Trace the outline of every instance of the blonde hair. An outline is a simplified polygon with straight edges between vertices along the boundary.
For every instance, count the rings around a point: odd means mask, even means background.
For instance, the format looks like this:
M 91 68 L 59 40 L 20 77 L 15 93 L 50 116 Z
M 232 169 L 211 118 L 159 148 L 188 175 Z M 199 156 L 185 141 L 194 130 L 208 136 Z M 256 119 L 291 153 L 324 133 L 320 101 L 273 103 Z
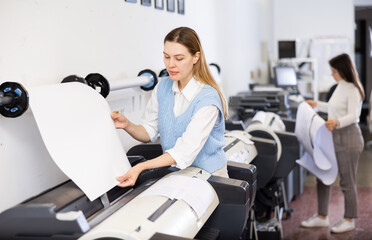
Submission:
M 189 51 L 191 55 L 195 55 L 198 52 L 200 52 L 200 57 L 198 61 L 194 64 L 193 71 L 193 77 L 197 80 L 205 84 L 212 86 L 218 93 L 220 97 L 222 105 L 223 114 L 225 119 L 227 118 L 228 108 L 227 103 L 224 97 L 220 88 L 210 72 L 201 44 L 200 40 L 197 34 L 193 29 L 186 27 L 180 27 L 175 29 L 168 33 L 164 39 L 164 43 L 168 41 L 171 42 L 176 42 L 186 47 Z

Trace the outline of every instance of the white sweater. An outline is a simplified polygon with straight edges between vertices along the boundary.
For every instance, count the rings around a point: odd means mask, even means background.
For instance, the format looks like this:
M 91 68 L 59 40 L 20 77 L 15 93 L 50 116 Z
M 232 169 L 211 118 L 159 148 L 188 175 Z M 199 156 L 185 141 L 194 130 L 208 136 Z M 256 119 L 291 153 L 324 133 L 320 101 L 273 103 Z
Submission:
M 362 103 L 361 96 L 357 87 L 352 83 L 341 80 L 335 90 L 332 96 L 328 102 L 317 102 L 317 108 L 319 111 L 328 113 L 328 120 L 338 120 L 340 124 L 337 128 L 342 128 L 350 125 L 359 122 L 359 118 L 361 111 Z

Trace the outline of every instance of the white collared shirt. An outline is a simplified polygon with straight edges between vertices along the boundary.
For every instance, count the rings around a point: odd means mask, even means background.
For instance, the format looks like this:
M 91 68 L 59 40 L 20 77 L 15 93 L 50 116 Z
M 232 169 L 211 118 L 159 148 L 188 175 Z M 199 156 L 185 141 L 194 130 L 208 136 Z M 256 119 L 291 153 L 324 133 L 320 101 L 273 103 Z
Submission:
M 361 97 L 358 89 L 353 83 L 347 82 L 344 80 L 340 80 L 333 94 L 328 102 L 317 102 L 317 110 L 328 113 L 328 120 L 338 120 L 340 124 L 338 128 L 342 128 L 350 125 L 354 123 L 358 123 L 361 111 L 362 103 Z
M 178 138 L 175 145 L 172 149 L 166 150 L 176 162 L 176 167 L 182 169 L 183 169 L 191 165 L 204 145 L 218 119 L 219 111 L 217 107 L 213 105 L 209 105 L 201 108 L 195 113 L 185 131 L 180 138 Z M 183 113 L 198 93 L 201 91 L 205 84 L 202 83 L 192 78 L 184 88 L 182 91 L 179 91 L 178 82 L 173 82 L 172 90 L 174 93 L 174 108 L 173 110 L 176 117 Z M 157 85 L 153 91 L 150 99 L 146 107 L 142 120 L 142 125 L 146 130 L 150 138 L 151 142 L 156 142 L 159 133 L 158 128 L 158 114 Z

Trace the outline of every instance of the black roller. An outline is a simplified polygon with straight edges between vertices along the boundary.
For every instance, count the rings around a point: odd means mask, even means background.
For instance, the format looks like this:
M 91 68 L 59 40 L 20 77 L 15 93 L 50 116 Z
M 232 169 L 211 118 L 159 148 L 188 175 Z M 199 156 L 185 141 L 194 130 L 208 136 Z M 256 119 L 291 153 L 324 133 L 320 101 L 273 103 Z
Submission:
M 28 109 L 29 103 L 29 96 L 26 90 L 21 84 L 13 82 L 5 82 L 0 85 L 0 114 L 6 117 L 12 117 L 12 118 L 20 116 Z
M 110 87 L 108 82 L 107 79 L 100 74 L 98 73 L 91 73 L 86 76 L 86 78 L 83 78 L 79 76 L 75 75 L 70 75 L 66 77 L 62 80 L 62 83 L 73 82 L 79 82 L 87 85 L 98 91 L 104 98 L 106 98 L 110 91 Z
M 154 89 L 154 88 L 158 82 L 158 80 L 157 75 L 153 71 L 149 69 L 144 69 L 146 70 L 142 70 L 138 75 L 139 76 L 148 76 L 150 79 L 150 83 L 146 85 L 141 86 L 141 89 L 148 91 Z
M 97 90 L 99 90 L 100 94 L 105 98 L 107 97 L 110 91 L 110 87 L 109 83 L 105 77 L 98 73 L 90 73 L 92 74 L 88 74 L 85 79 L 87 81 L 88 85 Z
M 169 76 L 169 74 L 167 70 L 168 69 L 164 69 L 160 71 L 159 76 L 160 77 L 165 77 Z
M 221 70 L 219 65 L 215 63 L 210 63 L 209 66 L 214 66 L 217 70 L 218 74 L 220 75 Z
M 61 84 L 62 83 L 73 82 L 80 82 L 86 84 L 87 84 L 87 81 L 83 78 L 79 76 L 75 75 L 70 75 L 66 77 L 62 80 Z

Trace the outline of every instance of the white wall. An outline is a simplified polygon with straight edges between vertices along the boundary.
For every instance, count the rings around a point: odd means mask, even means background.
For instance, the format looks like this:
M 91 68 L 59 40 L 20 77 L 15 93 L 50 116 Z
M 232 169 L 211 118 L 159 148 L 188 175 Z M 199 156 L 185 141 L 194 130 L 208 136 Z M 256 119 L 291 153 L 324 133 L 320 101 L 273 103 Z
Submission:
M 158 72 L 164 67 L 162 61 L 162 41 L 166 33 L 175 27 L 185 25 L 194 28 L 199 34 L 203 42 L 208 61 L 220 64 L 225 74 L 236 76 L 246 72 L 249 68 L 254 69 L 259 61 L 260 48 L 262 23 L 260 14 L 263 7 L 260 1 L 218 0 L 219 1 L 207 0 L 203 1 L 191 0 L 185 1 L 186 14 L 182 15 L 140 5 L 140 0 L 135 4 L 126 2 L 122 0 L 68 0 L 63 1 L 49 0 L 38 0 L 34 1 L 20 0 L 1 0 L 0 5 L 0 30 L 1 36 L 0 43 L 0 81 L 10 80 L 21 82 L 28 85 L 39 85 L 58 82 L 64 77 L 70 74 L 77 74 L 83 77 L 92 72 L 99 72 L 111 80 L 136 76 L 139 71 L 145 68 L 149 68 Z M 236 93 L 227 90 L 228 95 Z
M 149 7 L 141 6 L 139 2 L 135 4 L 125 2 L 121 0 L 68 0 L 64 1 L 48 0 L 31 1 L 15 0 L 1 0 L 0 31 L 2 36 L 0 48 L 1 60 L 1 79 L 10 79 L 36 85 L 59 81 L 68 74 L 78 74 L 84 76 L 91 72 L 100 72 L 110 80 L 136 76 L 139 71 L 145 68 L 156 70 L 162 69 L 162 40 L 165 34 L 174 27 L 184 24 L 187 17 L 164 11 L 156 10 L 153 6 Z
M 33 1 L 21 0 L 0 0 L 0 83 L 6 81 L 17 81 L 29 86 L 57 83 L 70 74 L 76 74 L 83 77 L 92 72 L 102 73 L 109 81 L 135 77 L 142 69 L 149 68 L 158 73 L 164 66 L 162 61 L 163 37 L 172 29 L 179 26 L 188 26 L 195 29 L 201 38 L 208 62 L 215 62 L 222 67 L 222 86 L 226 97 L 247 89 L 251 71 L 259 81 L 258 72 L 262 72 L 261 79 L 265 77 L 267 40 L 269 29 L 266 20 L 268 0 L 243 1 L 239 0 L 185 0 L 185 15 L 166 11 L 140 5 L 140 0 L 135 3 L 129 3 L 122 0 L 37 0 Z M 143 109 L 130 107 L 134 120 L 139 119 Z M 132 100 L 143 92 L 137 90 L 127 93 Z M 113 103 L 117 109 L 122 103 Z M 135 105 L 126 100 L 125 104 Z M 142 103 L 146 100 L 138 99 Z
M 315 0 L 311 1 L 303 0 L 274 0 L 273 3 L 274 10 L 273 19 L 273 38 L 275 45 L 277 40 L 284 39 L 305 39 L 303 40 L 319 37 L 348 37 L 354 44 L 354 5 L 353 0 Z
M 349 53 L 353 58 L 354 54 L 355 35 L 354 30 L 354 0 L 315 0 L 311 1 L 303 0 L 273 0 L 273 35 L 271 45 L 273 50 L 270 54 L 274 60 L 278 58 L 278 51 L 277 42 L 280 40 L 296 40 L 296 53 L 297 57 L 307 57 L 308 51 L 312 52 L 310 56 L 317 59 L 317 66 L 316 73 L 318 80 L 317 88 L 319 92 L 326 92 L 335 82 L 331 76 L 328 64 L 328 60 L 338 54 L 344 52 Z
M 59 83 L 66 76 L 74 74 L 84 77 L 91 72 L 102 73 L 110 82 L 137 76 L 141 69 L 149 68 L 157 72 L 164 68 L 162 58 L 164 35 L 177 26 L 188 26 L 195 29 L 200 36 L 208 61 L 220 64 L 222 71 L 223 90 L 228 97 L 239 91 L 247 90 L 250 72 L 261 68 L 265 59 L 261 46 L 266 46 L 268 31 L 264 17 L 267 13 L 266 8 L 267 0 L 185 0 L 185 15 L 155 9 L 153 5 L 150 7 L 142 6 L 139 0 L 135 4 L 119 0 L 0 0 L 0 82 L 11 81 L 23 83 L 27 88 L 40 85 Z M 35 194 L 35 188 L 41 191 L 64 181 L 65 177 L 52 162 L 39 134 L 31 110 L 16 119 L 10 119 L 0 116 L 0 166 L 0 191 L 8 193 L 7 201 L 0 204 L 0 212 L 5 209 Z M 138 88 L 111 92 L 107 99 L 112 110 L 121 110 L 131 120 L 138 123 L 142 114 L 148 95 Z M 123 131 L 118 131 L 125 150 L 138 143 Z M 20 186 L 28 191 L 13 191 Z M 20 176 L 32 176 L 25 182 Z M 49 172 L 43 175 L 45 167 Z M 51 167 L 44 163 L 51 162 Z M 39 186 L 31 186 L 31 182 Z
M 271 24 L 268 20 L 271 13 L 270 1 L 266 0 L 251 0 L 249 1 L 226 1 L 218 5 L 219 18 L 216 23 L 219 27 L 220 34 L 219 45 L 220 62 L 223 67 L 222 70 L 223 87 L 228 96 L 241 91 L 246 91 L 250 82 L 263 82 L 267 77 L 267 61 L 268 41 L 271 31 Z

